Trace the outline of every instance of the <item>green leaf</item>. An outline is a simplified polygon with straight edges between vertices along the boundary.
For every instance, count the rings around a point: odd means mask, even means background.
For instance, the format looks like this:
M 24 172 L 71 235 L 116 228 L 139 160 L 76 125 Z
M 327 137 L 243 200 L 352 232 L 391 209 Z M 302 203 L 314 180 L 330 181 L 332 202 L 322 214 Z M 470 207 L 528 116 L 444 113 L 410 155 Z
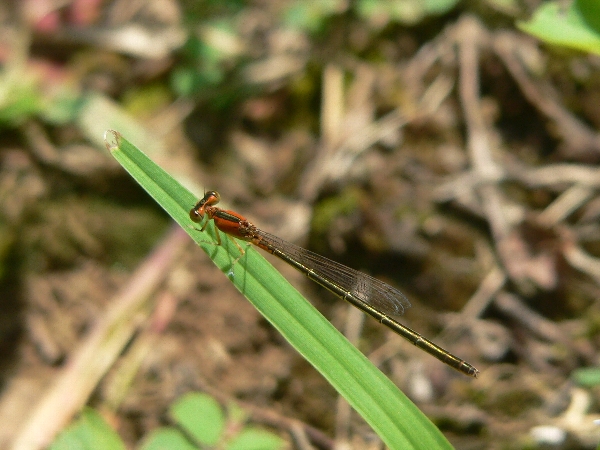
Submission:
M 226 450 L 275 450 L 283 448 L 286 444 L 285 440 L 273 433 L 264 430 L 248 427 L 243 430 L 225 446 Z
M 198 448 L 192 444 L 187 439 L 179 430 L 169 427 L 165 427 L 152 431 L 144 440 L 139 450 L 197 450 Z
M 338 13 L 344 10 L 346 5 L 340 0 L 304 0 L 291 2 L 285 10 L 283 17 L 283 21 L 286 26 L 295 29 L 308 31 L 310 33 L 318 33 L 325 27 L 326 21 L 331 15 Z
M 596 0 L 579 0 L 574 2 L 565 10 L 561 9 L 561 4 L 554 2 L 549 2 L 541 4 L 530 21 L 516 23 L 520 29 L 548 43 L 567 47 L 591 53 L 600 54 L 600 3 Z
M 0 127 L 18 125 L 36 115 L 41 111 L 43 102 L 39 88 L 34 81 L 30 80 L 25 77 L 22 78 L 12 79 L 3 74 L 0 74 Z
M 456 6 L 458 0 L 360 0 L 355 3 L 355 8 L 359 16 L 367 20 L 378 28 L 382 28 L 390 23 L 400 23 L 409 25 L 416 24 L 420 22 L 429 16 L 435 16 L 444 14 Z
M 79 418 L 72 424 L 62 432 L 51 446 L 49 450 L 71 450 L 75 449 L 82 450 L 125 450 L 125 446 L 116 432 L 107 424 L 99 413 L 90 408 L 85 408 Z
M 452 448 L 440 432 L 401 391 L 341 334 L 305 299 L 254 248 L 249 248 L 236 265 L 232 282 L 273 326 L 283 335 L 285 339 L 313 365 L 371 426 L 391 449 L 426 449 Z M 189 211 L 198 199 L 194 196 L 118 133 L 109 130 L 105 135 L 107 146 L 118 161 L 167 212 L 178 223 L 182 226 L 223 272 L 229 272 L 232 261 L 240 255 L 237 247 L 228 239 L 223 239 L 220 247 L 204 241 L 215 238 L 213 226 L 206 227 L 208 232 L 199 232 L 189 217 Z
M 600 367 L 589 367 L 587 368 L 583 368 L 573 371 L 571 377 L 578 385 L 590 388 L 600 385 Z
M 224 428 L 224 417 L 222 409 L 218 402 L 213 398 L 205 394 L 197 393 L 190 393 L 183 396 L 169 408 L 169 413 L 172 419 L 198 443 L 211 446 L 216 444 L 220 438 Z

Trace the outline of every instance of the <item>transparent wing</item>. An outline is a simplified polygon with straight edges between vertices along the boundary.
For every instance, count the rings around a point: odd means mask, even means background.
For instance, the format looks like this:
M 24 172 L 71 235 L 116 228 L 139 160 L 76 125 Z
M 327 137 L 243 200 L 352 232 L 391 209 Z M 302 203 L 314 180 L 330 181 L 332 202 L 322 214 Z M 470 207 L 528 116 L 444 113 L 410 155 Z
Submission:
M 403 314 L 405 310 L 411 306 L 409 300 L 399 290 L 380 280 L 329 259 L 270 234 L 261 230 L 256 230 L 256 234 L 275 248 L 285 253 L 301 264 L 311 269 L 318 275 L 329 280 L 365 303 L 377 309 L 386 315 L 399 316 Z

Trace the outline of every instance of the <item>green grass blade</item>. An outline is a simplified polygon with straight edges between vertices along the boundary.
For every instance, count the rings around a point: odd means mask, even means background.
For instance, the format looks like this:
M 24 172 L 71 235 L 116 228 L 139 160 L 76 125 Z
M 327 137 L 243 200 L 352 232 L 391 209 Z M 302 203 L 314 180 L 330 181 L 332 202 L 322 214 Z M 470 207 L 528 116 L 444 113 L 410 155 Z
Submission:
M 288 342 L 308 360 L 371 426 L 391 449 L 428 449 L 453 448 L 441 433 L 403 393 L 340 333 L 277 271 L 254 248 L 248 248 L 245 254 L 236 265 L 232 281 L 236 287 L 285 338 Z M 223 239 L 223 246 L 217 246 L 201 242 L 214 238 L 214 232 L 198 232 L 189 218 L 188 212 L 198 199 L 194 196 L 118 133 L 111 130 L 105 134 L 106 145 L 116 159 L 140 184 L 190 235 L 207 253 L 222 271 L 229 272 L 231 263 L 240 253 L 228 239 Z M 212 224 L 206 230 L 213 230 Z

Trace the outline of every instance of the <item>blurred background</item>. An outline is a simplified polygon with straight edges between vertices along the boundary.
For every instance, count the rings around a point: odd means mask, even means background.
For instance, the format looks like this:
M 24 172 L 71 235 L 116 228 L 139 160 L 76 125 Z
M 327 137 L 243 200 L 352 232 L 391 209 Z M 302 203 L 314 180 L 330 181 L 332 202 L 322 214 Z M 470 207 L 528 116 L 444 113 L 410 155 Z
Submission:
M 479 379 L 466 378 L 421 351 L 276 260 L 272 263 L 420 407 L 457 449 L 595 448 L 600 439 L 600 372 L 598 354 L 600 343 L 600 168 L 600 30 L 595 2 L 411 0 L 210 1 L 156 0 L 25 0 L 0 3 L 0 448 L 43 449 L 62 436 L 55 448 L 84 448 L 69 441 L 68 431 L 85 425 L 115 439 L 108 448 L 152 448 L 152 433 L 164 426 L 185 429 L 175 407 L 185 394 L 203 392 L 197 400 L 223 416 L 224 432 L 215 438 L 222 447 L 249 424 L 274 441 L 268 448 L 384 448 L 372 430 L 231 285 L 229 281 L 111 157 L 103 142 L 104 130 L 115 129 L 200 197 L 204 190 L 219 190 L 224 208 L 235 209 L 263 229 L 399 287 L 413 303 L 402 321 L 479 368 Z M 176 448 L 192 448 L 184 432 Z

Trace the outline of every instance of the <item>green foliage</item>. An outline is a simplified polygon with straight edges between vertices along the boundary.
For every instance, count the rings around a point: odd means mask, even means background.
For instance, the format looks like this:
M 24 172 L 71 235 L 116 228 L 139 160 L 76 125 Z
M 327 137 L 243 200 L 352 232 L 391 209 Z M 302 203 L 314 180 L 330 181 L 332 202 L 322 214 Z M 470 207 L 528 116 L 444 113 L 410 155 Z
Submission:
M 78 419 L 63 431 L 50 447 L 50 450 L 71 450 L 75 449 L 82 450 L 125 450 L 126 447 L 116 432 L 107 424 L 99 413 L 90 408 L 85 408 Z
M 243 77 L 243 68 L 246 63 L 256 58 L 256 49 L 246 44 L 239 31 L 246 5 L 242 0 L 220 0 L 188 1 L 182 2 L 185 20 L 189 25 L 188 41 L 178 52 L 179 59 L 168 75 L 169 82 L 163 86 L 171 91 L 163 98 L 170 98 L 169 94 L 209 101 L 211 106 L 226 107 L 246 96 L 249 89 Z M 51 124 L 66 124 L 76 121 L 85 100 L 83 85 L 78 87 L 73 81 L 81 82 L 78 78 L 85 79 L 85 73 L 80 73 L 76 67 L 75 58 L 63 65 L 55 65 L 51 62 L 46 66 L 31 65 L 24 53 L 16 62 L 10 61 L 0 73 L 0 127 L 15 127 L 32 118 L 39 118 Z M 415 24 L 429 16 L 446 13 L 454 7 L 459 0 L 359 0 L 352 2 L 341 0 L 297 0 L 280 5 L 279 16 L 273 18 L 272 29 L 294 28 L 306 32 L 310 37 L 322 34 L 341 17 L 349 16 L 368 22 L 375 31 L 390 23 Z
M 237 15 L 232 13 L 226 19 L 219 15 L 199 17 L 195 33 L 191 35 L 181 52 L 182 62 L 171 72 L 171 86 L 175 93 L 182 96 L 200 96 L 214 94 L 216 88 L 230 90 L 230 79 L 240 72 L 240 68 L 245 61 L 251 58 L 252 49 L 245 46 L 237 33 Z M 443 14 L 453 9 L 459 0 L 359 0 L 350 4 L 343 0 L 299 0 L 283 4 L 278 20 L 280 28 L 291 28 L 303 31 L 313 36 L 322 34 L 334 19 L 350 12 L 362 20 L 366 20 L 376 29 L 381 28 L 389 23 L 415 24 L 429 16 Z M 232 6 L 231 11 L 237 11 Z
M 243 427 L 234 433 L 228 433 L 227 429 L 238 429 L 235 414 L 231 414 L 226 417 L 221 407 L 215 399 L 205 394 L 199 393 L 188 393 L 175 402 L 169 409 L 169 416 L 176 427 L 166 427 L 156 430 L 147 437 L 139 450 L 180 449 L 218 448 L 246 450 L 258 449 L 265 450 L 276 450 L 284 447 L 285 441 L 278 436 L 268 431 L 251 427 Z
M 169 427 L 163 427 L 151 432 L 140 448 L 140 450 L 164 450 L 168 449 L 187 450 L 197 450 L 197 447 L 190 442 L 178 429 Z
M 57 124 L 64 124 L 70 122 L 76 117 L 80 104 L 80 96 L 66 84 L 62 84 L 58 81 L 49 81 L 50 85 L 45 85 L 45 73 L 35 68 L 22 67 L 16 63 L 4 68 L 0 73 L 0 127 L 15 127 L 34 117 L 40 117 L 50 123 Z
M 520 29 L 548 43 L 596 54 L 600 54 L 600 3 L 596 0 L 576 0 L 565 9 L 560 2 L 548 2 L 541 4 L 530 21 L 517 23 Z
M 191 393 L 184 396 L 170 407 L 169 414 L 173 421 L 177 423 L 198 443 L 211 446 L 216 444 L 219 440 L 223 431 L 225 423 L 225 419 L 221 408 L 214 398 L 206 395 L 195 393 Z
M 276 450 L 284 447 L 285 441 L 273 433 L 254 427 L 239 426 L 239 415 L 234 407 L 226 418 L 221 407 L 215 399 L 203 393 L 188 393 L 176 401 L 169 409 L 169 417 L 174 425 L 156 429 L 148 435 L 140 446 L 139 450 L 162 450 L 166 449 L 193 450 L 216 447 L 231 450 Z M 126 446 L 115 431 L 106 422 L 99 413 L 90 408 L 86 408 L 78 419 L 65 429 L 52 445 L 49 450 L 125 450 Z M 225 432 L 230 428 L 238 431 L 231 433 Z
M 459 0 L 358 0 L 352 3 L 352 10 L 359 18 L 368 22 L 375 28 L 381 28 L 391 23 L 399 23 L 407 25 L 413 25 L 429 16 L 440 15 L 449 11 L 457 4 Z M 313 34 L 318 33 L 324 30 L 329 20 L 335 16 L 346 12 L 347 2 L 340 0 L 315 0 L 303 1 L 299 0 L 291 3 L 283 15 L 283 25 L 303 30 Z
M 587 388 L 596 387 L 600 385 L 600 367 L 591 367 L 587 368 L 583 368 L 575 370 L 572 374 L 572 379 L 578 384 Z
M 346 2 L 342 0 L 314 0 L 302 1 L 298 0 L 290 3 L 289 7 L 283 12 L 282 17 L 284 26 L 309 32 L 314 34 L 321 32 L 324 28 L 328 19 L 335 14 L 341 12 L 345 9 Z
M 190 96 L 206 92 L 223 83 L 230 72 L 237 67 L 243 52 L 243 46 L 238 37 L 232 20 L 219 19 L 219 20 L 208 21 L 201 25 L 197 34 L 190 36 L 182 51 L 183 62 L 171 73 L 171 85 L 176 94 L 183 96 Z
M 395 0 L 391 1 L 383 0 L 361 0 L 356 2 L 356 8 L 358 16 L 379 27 L 385 26 L 389 23 L 399 23 L 407 25 L 414 25 L 429 16 L 434 16 L 441 15 L 451 10 L 458 2 L 458 0 Z
M 0 95 L 0 126 L 10 125 L 11 126 L 18 125 L 30 117 L 41 112 L 42 108 L 42 100 L 36 88 L 36 83 L 30 79 L 10 79 L 9 77 L 3 76 L 0 82 L 3 86 Z

